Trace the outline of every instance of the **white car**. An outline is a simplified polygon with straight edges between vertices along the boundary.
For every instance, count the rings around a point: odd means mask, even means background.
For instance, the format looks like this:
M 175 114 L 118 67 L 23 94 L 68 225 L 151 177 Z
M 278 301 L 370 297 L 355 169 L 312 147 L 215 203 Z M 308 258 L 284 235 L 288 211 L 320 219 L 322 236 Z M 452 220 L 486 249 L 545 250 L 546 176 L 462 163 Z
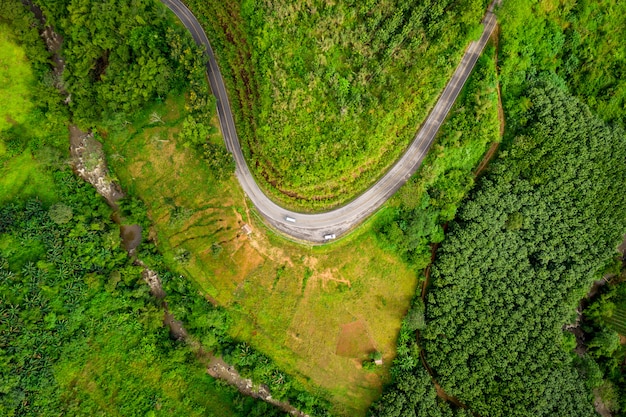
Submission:
M 331 240 L 336 238 L 336 235 L 334 234 L 327 234 L 325 235 L 324 236 L 324 240 Z
M 285 219 L 286 221 L 294 223 L 296 222 L 296 219 L 288 216 L 286 216 Z

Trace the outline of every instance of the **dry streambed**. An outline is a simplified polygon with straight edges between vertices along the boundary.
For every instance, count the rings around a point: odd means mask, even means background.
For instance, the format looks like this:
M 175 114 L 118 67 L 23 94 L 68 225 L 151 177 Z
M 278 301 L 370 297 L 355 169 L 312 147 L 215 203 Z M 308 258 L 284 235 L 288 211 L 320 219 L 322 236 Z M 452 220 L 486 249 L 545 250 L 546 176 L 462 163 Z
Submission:
M 95 187 L 97 191 L 115 211 L 113 218 L 120 226 L 120 236 L 129 256 L 133 257 L 135 264 L 143 267 L 142 277 L 150 289 L 151 295 L 160 300 L 164 299 L 166 295 L 157 273 L 146 266 L 144 262 L 136 257 L 136 250 L 140 243 L 142 231 L 140 225 L 125 225 L 119 213 L 117 203 L 124 195 L 120 186 L 111 180 L 102 146 L 90 133 L 83 132 L 75 126 L 70 126 L 70 148 L 73 168 L 77 175 Z M 169 328 L 171 336 L 188 344 L 196 354 L 198 358 L 207 366 L 207 373 L 215 378 L 223 380 L 238 389 L 241 393 L 267 402 L 294 416 L 304 417 L 308 416 L 286 402 L 282 402 L 272 398 L 269 388 L 262 384 L 254 384 L 252 380 L 243 377 L 230 365 L 221 358 L 203 350 L 201 344 L 191 336 L 185 329 L 182 322 L 178 321 L 169 311 L 166 301 L 161 301 L 164 312 L 163 324 Z
M 85 181 L 92 185 L 114 210 L 113 220 L 120 225 L 120 236 L 129 256 L 133 257 L 135 264 L 143 267 L 142 277 L 150 289 L 151 295 L 162 302 L 164 313 L 163 325 L 169 328 L 171 336 L 185 342 L 193 349 L 197 356 L 207 367 L 207 373 L 213 377 L 223 380 L 238 389 L 241 393 L 267 402 L 294 416 L 309 417 L 288 403 L 274 400 L 267 386 L 255 384 L 249 379 L 244 378 L 231 366 L 221 358 L 203 350 L 201 345 L 189 335 L 180 321 L 176 320 L 170 312 L 164 299 L 166 295 L 156 271 L 149 269 L 136 255 L 136 248 L 141 244 L 142 232 L 140 225 L 125 225 L 119 213 L 117 203 L 124 195 L 121 187 L 111 179 L 102 145 L 91 133 L 82 131 L 76 125 L 70 125 L 69 131 L 71 162 L 75 173 Z M 23 1 L 33 12 L 41 24 L 40 33 L 53 57 L 55 86 L 65 98 L 66 105 L 70 102 L 71 96 L 65 89 L 61 81 L 64 63 L 60 55 L 62 39 L 46 22 L 41 10 L 29 1 Z

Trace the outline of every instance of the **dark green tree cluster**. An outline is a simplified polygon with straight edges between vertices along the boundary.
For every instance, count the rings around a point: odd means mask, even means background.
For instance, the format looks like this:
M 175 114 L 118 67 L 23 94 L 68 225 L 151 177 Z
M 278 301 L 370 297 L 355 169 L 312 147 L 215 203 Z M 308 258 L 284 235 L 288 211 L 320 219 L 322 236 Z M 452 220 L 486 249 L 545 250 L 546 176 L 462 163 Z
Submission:
M 158 311 L 148 300 L 147 286 L 141 284 L 138 269 L 129 264 L 125 253 L 120 247 L 117 227 L 109 220 L 110 210 L 89 186 L 82 185 L 68 171 L 56 174 L 62 202 L 47 208 L 36 200 L 4 206 L 0 210 L 0 361 L 0 415 L 48 415 L 68 412 L 73 415 L 89 415 L 98 405 L 85 399 L 79 401 L 80 389 L 68 390 L 55 372 L 55 367 L 61 363 L 74 368 L 70 371 L 79 373 L 89 355 L 89 343 L 101 348 L 126 350 L 135 347 L 117 342 L 116 346 L 102 346 L 102 336 L 117 332 L 131 336 L 134 344 L 138 342 L 137 335 L 147 335 L 159 327 Z M 138 401 L 149 399 L 152 392 L 139 393 L 134 386 Z M 163 333 L 157 331 L 152 336 L 152 343 L 156 342 L 153 337 Z M 114 392 L 114 386 L 100 388 Z M 128 410 L 139 410 L 134 403 Z
M 598 376 L 594 382 L 594 394 L 601 398 L 606 408 L 616 416 L 626 416 L 626 346 L 620 343 L 626 335 L 626 269 L 623 269 L 620 273 L 612 278 L 610 283 L 602 288 L 599 295 L 585 308 L 582 328 L 585 333 L 584 337 L 588 355 L 598 367 Z
M 607 127 L 584 105 L 550 81 L 535 83 L 525 94 L 531 103 L 526 126 L 514 140 L 510 150 L 495 165 L 491 174 L 482 181 L 461 211 L 439 253 L 433 270 L 434 288 L 429 293 L 427 307 L 427 327 L 422 336 L 429 362 L 446 392 L 456 396 L 481 415 L 539 416 L 558 415 L 578 416 L 593 415 L 589 393 L 565 348 L 569 346 L 561 328 L 572 316 L 575 307 L 590 285 L 595 273 L 613 254 L 626 224 L 623 214 L 626 207 L 626 198 L 621 189 L 626 177 L 626 149 L 623 145 L 624 131 Z
M 64 79 L 67 89 L 71 94 L 70 106 L 75 120 L 86 126 L 92 126 L 99 121 L 119 115 L 127 117 L 140 109 L 144 104 L 158 97 L 163 97 L 173 89 L 181 89 L 187 85 L 186 75 L 188 71 L 179 55 L 186 53 L 175 48 L 180 41 L 180 33 L 172 29 L 170 16 L 159 2 L 147 0 L 93 2 L 88 0 L 57 0 L 53 1 L 35 1 L 47 17 L 47 21 L 63 38 L 61 54 L 65 62 Z

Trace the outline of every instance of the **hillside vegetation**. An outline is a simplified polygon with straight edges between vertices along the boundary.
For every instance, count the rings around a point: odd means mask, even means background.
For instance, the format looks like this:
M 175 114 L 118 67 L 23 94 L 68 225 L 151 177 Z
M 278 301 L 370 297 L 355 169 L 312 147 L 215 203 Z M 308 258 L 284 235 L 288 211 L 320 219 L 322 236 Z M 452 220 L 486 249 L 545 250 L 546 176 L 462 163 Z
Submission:
M 535 1 L 513 0 L 504 2 L 498 16 L 502 24 L 502 85 L 509 117 L 513 122 L 529 103 L 523 98 L 524 84 L 528 78 L 543 72 L 556 72 L 574 95 L 582 99 L 603 120 L 619 122 L 623 125 L 626 120 L 626 79 L 623 75 L 626 70 L 626 3 L 607 0 L 590 0 L 568 1 L 552 0 L 539 2 Z
M 68 166 L 68 125 L 73 117 L 88 125 L 118 126 L 120 121 L 98 106 L 82 111 L 80 105 L 65 107 L 49 61 L 50 57 L 39 34 L 40 23 L 20 1 L 1 2 L 0 76 L 8 81 L 0 91 L 0 104 L 14 99 L 20 106 L 2 105 L 1 112 L 7 123 L 0 126 L 0 353 L 0 414 L 8 416 L 73 415 L 160 415 L 271 416 L 281 414 L 277 408 L 243 395 L 207 375 L 204 360 L 198 349 L 172 339 L 163 324 L 163 306 L 154 300 L 142 278 L 142 270 L 121 246 L 119 226 L 112 222 L 113 213 L 92 187 L 73 175 Z M 236 352 L 241 343 L 224 335 L 230 321 L 224 312 L 212 307 L 182 275 L 169 273 L 154 245 L 146 241 L 139 249 L 140 257 L 161 275 L 168 303 L 176 318 L 181 320 L 193 338 L 198 337 L 210 350 Z M 267 358 L 248 348 L 248 354 L 256 356 L 253 366 L 230 356 L 244 373 L 278 388 L 272 391 L 279 398 L 290 394 L 300 405 L 313 407 L 316 399 L 302 392 Z M 201 59 L 189 36 L 183 37 L 172 31 L 172 57 L 186 69 L 179 74 L 187 89 L 194 81 L 195 68 L 201 68 L 200 79 L 204 83 Z M 197 99 L 206 99 L 206 84 L 202 84 L 204 95 L 190 96 L 188 118 L 181 134 L 188 146 L 198 145 L 197 130 L 201 130 L 202 122 L 195 123 Z M 127 221 L 138 221 L 147 232 L 150 223 L 140 202 L 130 199 L 119 202 Z M 68 92 L 82 94 L 81 87 L 70 83 Z M 92 19 L 110 19 L 111 14 L 95 14 Z M 208 163 L 208 170 L 218 175 L 223 171 Z M 145 101 L 132 103 L 130 108 L 141 108 Z M 133 81 L 128 88 L 142 88 Z M 47 4 L 62 9 L 66 4 Z M 89 99 L 76 99 L 87 106 Z M 280 375 L 277 383 L 268 379 Z
M 145 415 L 230 416 L 272 415 L 272 408 L 239 395 L 234 389 L 218 385 L 197 362 L 191 349 L 171 339 L 163 325 L 163 311 L 153 300 L 141 276 L 141 268 L 133 265 L 120 244 L 118 226 L 110 221 L 111 211 L 89 186 L 82 184 L 67 171 L 54 174 L 57 202 L 53 205 L 43 204 L 35 199 L 0 207 L 0 369 L 0 414 L 7 416 L 34 416 L 67 414 L 75 416 L 90 416 L 101 413 L 111 416 Z
M 388 378 L 388 368 L 395 354 L 395 338 L 402 316 L 408 307 L 416 284 L 415 273 L 397 255 L 381 250 L 369 224 L 337 245 L 312 248 L 285 241 L 267 228 L 249 205 L 234 176 L 218 179 L 179 134 L 187 116 L 181 97 L 174 97 L 145 110 L 130 126 L 118 131 L 108 130 L 105 146 L 115 173 L 128 192 L 144 201 L 153 226 L 153 235 L 169 267 L 194 281 L 202 293 L 227 311 L 232 320 L 227 332 L 234 338 L 244 341 L 269 357 L 287 374 L 291 375 L 309 391 L 331 401 L 333 415 L 360 416 L 380 394 L 381 383 Z M 383 352 L 385 363 L 376 373 L 367 372 L 360 366 L 372 348 Z M 248 346 L 240 360 L 257 364 L 258 356 L 250 355 Z M 150 123 L 149 116 L 154 111 L 162 116 L 162 123 Z M 211 135 L 213 144 L 222 141 L 221 135 Z M 242 228 L 245 223 L 253 230 L 249 237 Z M 238 348 L 231 353 L 238 356 Z
M 442 404 L 431 408 L 429 399 L 422 396 L 420 355 L 421 351 L 443 390 L 439 395 L 481 415 L 537 416 L 544 415 L 593 416 L 592 394 L 616 412 L 625 393 L 617 362 L 623 357 L 614 323 L 620 323 L 621 309 L 608 301 L 602 311 L 590 312 L 594 323 L 587 340 L 589 352 L 574 354 L 574 335 L 562 332 L 564 324 L 574 322 L 576 306 L 591 285 L 611 265 L 616 246 L 626 228 L 623 217 L 626 204 L 621 188 L 625 180 L 622 81 L 624 32 L 624 6 L 612 2 L 506 1 L 498 14 L 501 20 L 500 71 L 507 128 L 504 147 L 498 158 L 461 207 L 442 244 L 432 269 L 433 287 L 429 290 L 423 320 L 419 301 L 405 318 L 398 344 L 399 355 L 392 370 L 395 382 L 369 412 L 375 416 L 408 415 L 430 409 L 425 415 L 450 415 L 457 408 Z M 415 343 L 410 336 L 419 329 L 419 343 Z
M 229 88 L 231 101 L 244 151 L 255 176 L 265 190 L 282 203 L 301 210 L 326 209 L 348 201 L 377 179 L 400 155 L 409 143 L 451 74 L 470 39 L 478 34 L 487 2 L 482 0 L 403 2 L 399 1 L 271 2 L 236 1 L 219 2 L 190 0 L 189 4 L 195 12 L 203 17 Z

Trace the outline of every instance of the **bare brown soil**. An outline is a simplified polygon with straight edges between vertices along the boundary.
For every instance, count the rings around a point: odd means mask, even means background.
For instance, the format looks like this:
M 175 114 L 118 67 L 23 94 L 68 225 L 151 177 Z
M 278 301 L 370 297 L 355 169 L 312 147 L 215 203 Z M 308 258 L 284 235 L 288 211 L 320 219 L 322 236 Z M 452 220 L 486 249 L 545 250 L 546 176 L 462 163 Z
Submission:
M 376 350 L 375 344 L 370 335 L 364 320 L 358 320 L 353 322 L 342 325 L 340 331 L 337 343 L 336 354 L 340 356 L 354 358 L 364 358 L 371 352 Z
M 207 373 L 213 377 L 219 379 L 226 381 L 231 385 L 237 388 L 242 394 L 263 400 L 279 408 L 290 415 L 301 417 L 310 417 L 287 403 L 276 400 L 272 398 L 269 389 L 265 384 L 257 385 L 253 384 L 252 380 L 244 378 L 231 366 L 226 363 L 219 357 L 209 354 L 209 362 L 207 368 Z
M 594 407 L 596 411 L 600 416 L 605 417 L 612 417 L 612 413 L 603 401 L 598 390 L 594 389 L 593 393 L 594 397 Z
M 128 251 L 134 250 L 138 247 L 142 240 L 142 230 L 141 226 L 136 224 L 132 225 L 120 225 L 120 235 L 124 248 Z

